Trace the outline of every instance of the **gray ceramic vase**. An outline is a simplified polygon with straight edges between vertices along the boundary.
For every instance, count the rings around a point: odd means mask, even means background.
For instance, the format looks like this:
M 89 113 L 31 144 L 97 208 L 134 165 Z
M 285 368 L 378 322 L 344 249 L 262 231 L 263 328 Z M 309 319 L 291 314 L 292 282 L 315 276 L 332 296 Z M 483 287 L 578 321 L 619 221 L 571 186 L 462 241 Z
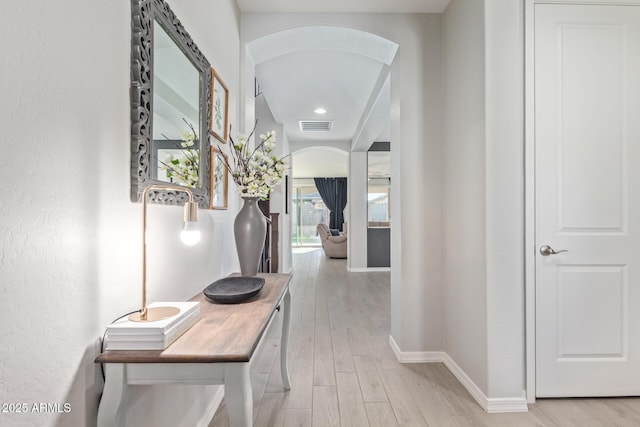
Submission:
M 256 276 L 258 272 L 258 268 L 263 249 L 266 233 L 266 219 L 257 205 L 258 197 L 243 197 L 243 205 L 236 217 L 234 223 L 234 232 L 241 272 L 242 276 Z

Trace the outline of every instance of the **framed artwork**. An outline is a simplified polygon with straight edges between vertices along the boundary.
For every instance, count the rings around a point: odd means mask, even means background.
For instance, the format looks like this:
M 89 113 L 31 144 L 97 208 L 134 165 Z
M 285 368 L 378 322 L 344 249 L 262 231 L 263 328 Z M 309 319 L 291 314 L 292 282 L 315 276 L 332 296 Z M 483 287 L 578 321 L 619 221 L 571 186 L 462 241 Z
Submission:
M 211 180 L 209 188 L 210 188 L 210 209 L 218 209 L 223 210 L 228 208 L 228 165 L 227 161 L 228 157 L 216 147 L 212 146 L 211 148 L 210 163 L 211 161 L 210 172 Z
M 210 133 L 216 138 L 223 143 L 226 143 L 228 139 L 228 115 L 229 93 L 225 84 L 215 70 L 211 67 L 211 102 Z

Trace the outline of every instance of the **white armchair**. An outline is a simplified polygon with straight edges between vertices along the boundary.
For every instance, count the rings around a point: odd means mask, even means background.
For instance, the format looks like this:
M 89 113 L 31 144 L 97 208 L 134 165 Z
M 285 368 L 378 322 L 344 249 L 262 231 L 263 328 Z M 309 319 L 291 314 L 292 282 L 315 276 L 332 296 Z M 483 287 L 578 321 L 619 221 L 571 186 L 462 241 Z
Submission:
M 331 235 L 329 228 L 326 224 L 317 224 L 317 233 L 320 237 L 325 255 L 331 258 L 347 258 L 347 236 L 343 235 L 335 236 Z

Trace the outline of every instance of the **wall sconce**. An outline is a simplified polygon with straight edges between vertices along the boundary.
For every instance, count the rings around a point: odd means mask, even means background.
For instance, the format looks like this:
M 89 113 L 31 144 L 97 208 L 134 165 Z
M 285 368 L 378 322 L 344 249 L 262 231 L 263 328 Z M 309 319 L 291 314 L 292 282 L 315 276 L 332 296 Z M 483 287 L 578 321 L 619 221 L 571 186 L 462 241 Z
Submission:
M 146 304 L 147 250 L 147 199 L 149 190 L 181 191 L 185 192 L 189 195 L 189 199 L 184 206 L 184 228 L 181 233 L 181 240 L 187 245 L 193 245 L 199 242 L 201 235 L 196 225 L 197 219 L 197 210 L 198 206 L 194 199 L 193 194 L 188 188 L 159 185 L 150 185 L 144 189 L 142 194 L 143 210 L 143 258 L 142 263 L 143 267 L 142 276 L 142 305 L 141 310 L 132 314 L 127 319 L 138 322 L 147 322 L 156 321 L 168 318 L 178 314 L 181 311 L 175 307 L 156 307 L 148 308 Z

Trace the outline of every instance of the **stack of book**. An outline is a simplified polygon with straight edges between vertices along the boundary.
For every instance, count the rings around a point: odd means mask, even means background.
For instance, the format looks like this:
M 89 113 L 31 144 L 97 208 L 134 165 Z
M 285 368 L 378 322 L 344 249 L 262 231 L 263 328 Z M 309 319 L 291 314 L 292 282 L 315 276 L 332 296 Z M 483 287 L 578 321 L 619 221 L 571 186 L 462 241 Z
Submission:
M 131 321 L 126 317 L 115 322 L 107 327 L 104 344 L 105 350 L 164 350 L 200 319 L 200 306 L 198 302 L 158 302 L 148 305 L 148 307 L 178 307 L 181 313 L 163 320 L 147 322 L 139 322 Z

